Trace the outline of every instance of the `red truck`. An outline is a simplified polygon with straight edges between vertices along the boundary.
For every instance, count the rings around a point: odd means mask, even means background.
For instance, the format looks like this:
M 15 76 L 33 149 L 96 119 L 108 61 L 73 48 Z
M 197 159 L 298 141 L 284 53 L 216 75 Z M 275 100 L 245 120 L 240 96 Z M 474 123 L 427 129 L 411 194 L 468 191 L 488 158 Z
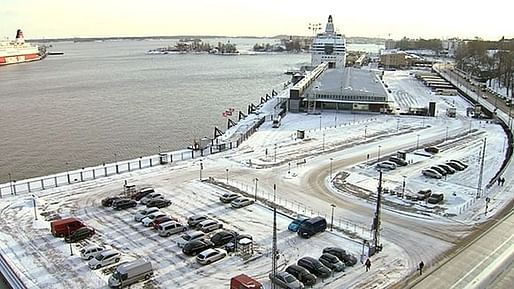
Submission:
M 85 226 L 85 225 L 80 219 L 72 217 L 68 218 L 66 218 L 50 222 L 51 228 L 51 232 L 53 236 L 58 237 L 68 236 L 78 229 Z
M 254 279 L 244 274 L 239 275 L 231 278 L 230 287 L 230 289 L 264 289 L 263 285 L 261 283 Z

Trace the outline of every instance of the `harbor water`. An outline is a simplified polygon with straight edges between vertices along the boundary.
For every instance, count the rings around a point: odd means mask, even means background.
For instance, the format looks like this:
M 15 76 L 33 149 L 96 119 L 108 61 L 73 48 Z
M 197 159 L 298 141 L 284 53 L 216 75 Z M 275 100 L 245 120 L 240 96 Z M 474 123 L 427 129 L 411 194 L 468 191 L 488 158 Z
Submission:
M 52 43 L 52 49 L 65 52 L 63 56 L 50 56 L 39 62 L 0 67 L 0 183 L 8 182 L 9 178 L 18 180 L 126 159 L 185 148 L 202 137 L 212 137 L 215 125 L 222 130 L 226 129 L 227 119 L 221 114 L 229 108 L 235 109 L 232 119 L 237 120 L 238 109 L 246 114 L 249 103 L 259 104 L 260 98 L 273 89 L 279 90 L 289 78 L 283 71 L 309 64 L 310 55 L 306 53 L 292 54 L 255 54 L 248 51 L 256 43 L 277 41 L 270 39 L 251 39 L 239 38 L 231 40 L 243 54 L 236 56 L 223 56 L 204 54 L 183 54 L 145 55 L 145 51 L 174 44 L 172 40 L 113 41 L 95 42 L 66 42 Z M 208 43 L 226 42 L 226 39 L 204 39 Z M 377 45 L 362 46 L 364 50 L 376 50 Z

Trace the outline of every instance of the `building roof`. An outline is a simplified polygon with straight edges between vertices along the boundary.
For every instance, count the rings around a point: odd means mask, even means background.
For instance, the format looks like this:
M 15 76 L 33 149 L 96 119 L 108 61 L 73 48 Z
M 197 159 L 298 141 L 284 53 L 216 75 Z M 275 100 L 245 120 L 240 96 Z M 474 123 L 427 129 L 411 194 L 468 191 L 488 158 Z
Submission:
M 372 95 L 376 96 L 387 97 L 387 94 L 383 85 L 375 73 L 368 70 L 352 68 L 346 68 L 342 69 L 330 69 L 324 72 L 320 77 L 312 86 L 312 93 L 321 94 L 325 93 L 330 94 L 357 95 Z

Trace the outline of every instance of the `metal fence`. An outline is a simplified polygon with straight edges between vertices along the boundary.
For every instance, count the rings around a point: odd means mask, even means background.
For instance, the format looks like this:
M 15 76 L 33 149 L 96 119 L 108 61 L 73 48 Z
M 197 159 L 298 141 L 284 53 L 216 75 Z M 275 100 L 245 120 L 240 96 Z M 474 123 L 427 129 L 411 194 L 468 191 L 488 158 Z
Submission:
M 238 147 L 241 143 L 252 135 L 264 121 L 264 117 L 262 117 L 252 126 L 247 129 L 247 131 L 231 142 L 220 142 L 216 139 L 207 147 L 195 150 L 191 149 L 172 152 L 165 152 L 158 155 L 149 156 L 131 160 L 105 164 L 105 163 L 100 166 L 84 168 L 65 172 L 43 177 L 23 180 L 19 181 L 13 180 L 8 183 L 0 185 L 0 198 L 22 194 L 31 193 L 48 189 L 88 181 L 143 169 L 175 162 L 193 159 L 221 152 Z

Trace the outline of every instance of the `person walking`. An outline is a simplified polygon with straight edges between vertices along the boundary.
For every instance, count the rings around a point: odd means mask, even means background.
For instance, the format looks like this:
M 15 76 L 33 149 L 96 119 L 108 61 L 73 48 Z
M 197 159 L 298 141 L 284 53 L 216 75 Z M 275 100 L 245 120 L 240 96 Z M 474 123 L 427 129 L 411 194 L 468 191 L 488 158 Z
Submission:
M 367 272 L 369 271 L 371 266 L 371 262 L 369 258 L 368 258 L 365 263 L 366 271 Z
M 505 178 L 503 176 L 501 181 L 502 181 L 501 187 L 502 186 L 503 186 L 505 182 Z
M 420 275 L 422 275 L 422 271 L 424 267 L 424 263 L 422 260 L 419 264 L 419 268 L 418 268 L 420 272 Z

